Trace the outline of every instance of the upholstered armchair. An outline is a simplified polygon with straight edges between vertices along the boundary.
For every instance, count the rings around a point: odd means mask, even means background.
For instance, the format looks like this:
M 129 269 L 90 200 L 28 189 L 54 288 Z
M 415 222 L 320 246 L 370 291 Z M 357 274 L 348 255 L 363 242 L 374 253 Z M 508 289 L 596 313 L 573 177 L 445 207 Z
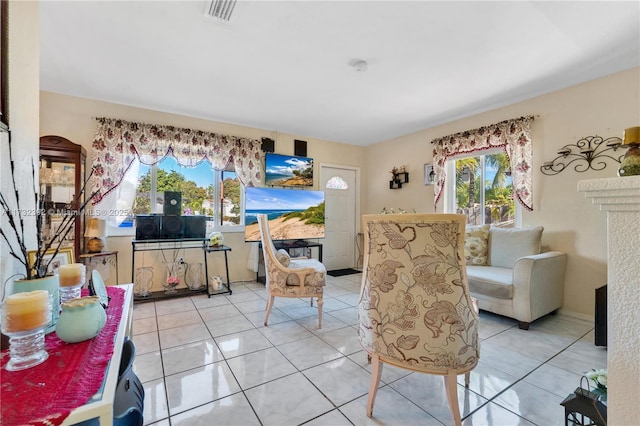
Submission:
M 300 258 L 290 258 L 286 250 L 276 250 L 270 235 L 267 215 L 259 214 L 257 216 L 260 232 L 266 275 L 266 288 L 268 296 L 264 325 L 268 326 L 268 318 L 276 296 L 294 298 L 310 297 L 313 307 L 313 298 L 317 298 L 318 320 L 318 328 L 321 328 L 322 322 L 323 290 L 325 285 L 326 267 L 319 261 L 314 259 Z
M 478 314 L 470 294 L 466 276 L 464 250 L 465 216 L 448 214 L 363 215 L 365 252 L 362 284 L 359 305 L 359 338 L 362 346 L 372 359 L 372 373 L 367 406 L 367 415 L 371 417 L 384 363 L 409 370 L 444 376 L 445 386 L 453 422 L 457 425 L 461 424 L 457 392 L 457 375 L 465 374 L 468 387 L 468 374 L 477 364 L 479 357 L 478 332 Z

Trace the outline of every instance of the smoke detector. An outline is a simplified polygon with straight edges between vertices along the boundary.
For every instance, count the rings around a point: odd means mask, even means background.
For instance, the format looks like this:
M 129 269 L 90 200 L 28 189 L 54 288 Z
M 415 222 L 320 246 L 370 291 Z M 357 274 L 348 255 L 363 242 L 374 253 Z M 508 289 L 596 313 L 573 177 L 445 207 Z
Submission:
M 235 7 L 237 0 L 210 0 L 206 2 L 204 14 L 205 16 L 216 19 L 223 22 L 229 22 L 232 13 Z
M 358 72 L 364 72 L 368 70 L 368 64 L 366 61 L 362 60 L 357 60 L 359 61 L 354 62 L 352 66 Z

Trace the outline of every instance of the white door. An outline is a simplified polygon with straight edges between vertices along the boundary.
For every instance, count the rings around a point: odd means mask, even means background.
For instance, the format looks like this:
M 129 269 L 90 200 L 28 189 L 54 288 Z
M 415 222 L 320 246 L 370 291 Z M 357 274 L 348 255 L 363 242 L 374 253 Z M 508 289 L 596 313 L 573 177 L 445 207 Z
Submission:
M 325 191 L 325 237 L 323 245 L 323 262 L 328 270 L 351 268 L 355 267 L 356 205 L 357 196 L 356 179 L 357 170 L 335 166 L 327 166 L 321 165 L 320 176 L 320 189 Z

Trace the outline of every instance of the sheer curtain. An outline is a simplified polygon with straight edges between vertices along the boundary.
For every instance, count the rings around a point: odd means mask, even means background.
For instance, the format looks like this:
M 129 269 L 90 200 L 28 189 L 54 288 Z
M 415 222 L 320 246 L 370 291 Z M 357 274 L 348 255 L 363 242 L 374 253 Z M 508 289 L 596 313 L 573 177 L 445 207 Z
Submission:
M 533 211 L 532 194 L 532 159 L 531 122 L 535 120 L 533 116 L 525 116 L 478 128 L 435 139 L 430 143 L 434 144 L 433 157 L 435 177 L 434 188 L 434 207 L 438 203 L 444 190 L 446 177 L 445 164 L 448 158 L 456 155 L 475 152 L 497 147 L 503 147 L 510 161 L 515 197 L 529 211 Z
M 181 166 L 194 166 L 206 159 L 211 163 L 214 170 L 223 170 L 230 164 L 234 165 L 236 175 L 245 186 L 255 186 L 259 184 L 261 176 L 260 163 L 260 142 L 256 140 L 177 127 L 131 122 L 119 119 L 97 118 L 98 124 L 92 146 L 91 159 L 93 171 L 90 189 L 98 194 L 93 201 L 94 205 L 98 204 L 109 194 L 122 187 L 119 192 L 123 195 L 131 191 L 123 187 L 124 177 L 137 159 L 143 164 L 152 165 L 157 163 L 168 155 L 173 155 Z M 109 203 L 112 209 L 115 204 Z

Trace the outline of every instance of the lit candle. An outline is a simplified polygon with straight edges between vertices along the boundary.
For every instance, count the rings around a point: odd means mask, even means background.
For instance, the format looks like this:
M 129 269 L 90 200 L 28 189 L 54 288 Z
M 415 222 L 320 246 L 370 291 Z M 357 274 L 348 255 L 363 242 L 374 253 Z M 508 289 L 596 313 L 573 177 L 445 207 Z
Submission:
M 83 264 L 74 263 L 76 264 L 62 265 L 59 268 L 59 278 L 60 286 L 63 287 L 76 286 L 84 283 L 84 276 L 85 268 Z
M 16 293 L 8 296 L 5 303 L 5 317 L 4 319 L 6 324 L 2 329 L 7 332 L 16 332 L 29 330 L 46 325 L 49 321 L 49 293 L 45 290 L 34 290 L 36 291 Z
M 624 130 L 623 137 L 623 142 L 625 145 L 636 144 L 640 144 L 640 127 L 632 127 Z

